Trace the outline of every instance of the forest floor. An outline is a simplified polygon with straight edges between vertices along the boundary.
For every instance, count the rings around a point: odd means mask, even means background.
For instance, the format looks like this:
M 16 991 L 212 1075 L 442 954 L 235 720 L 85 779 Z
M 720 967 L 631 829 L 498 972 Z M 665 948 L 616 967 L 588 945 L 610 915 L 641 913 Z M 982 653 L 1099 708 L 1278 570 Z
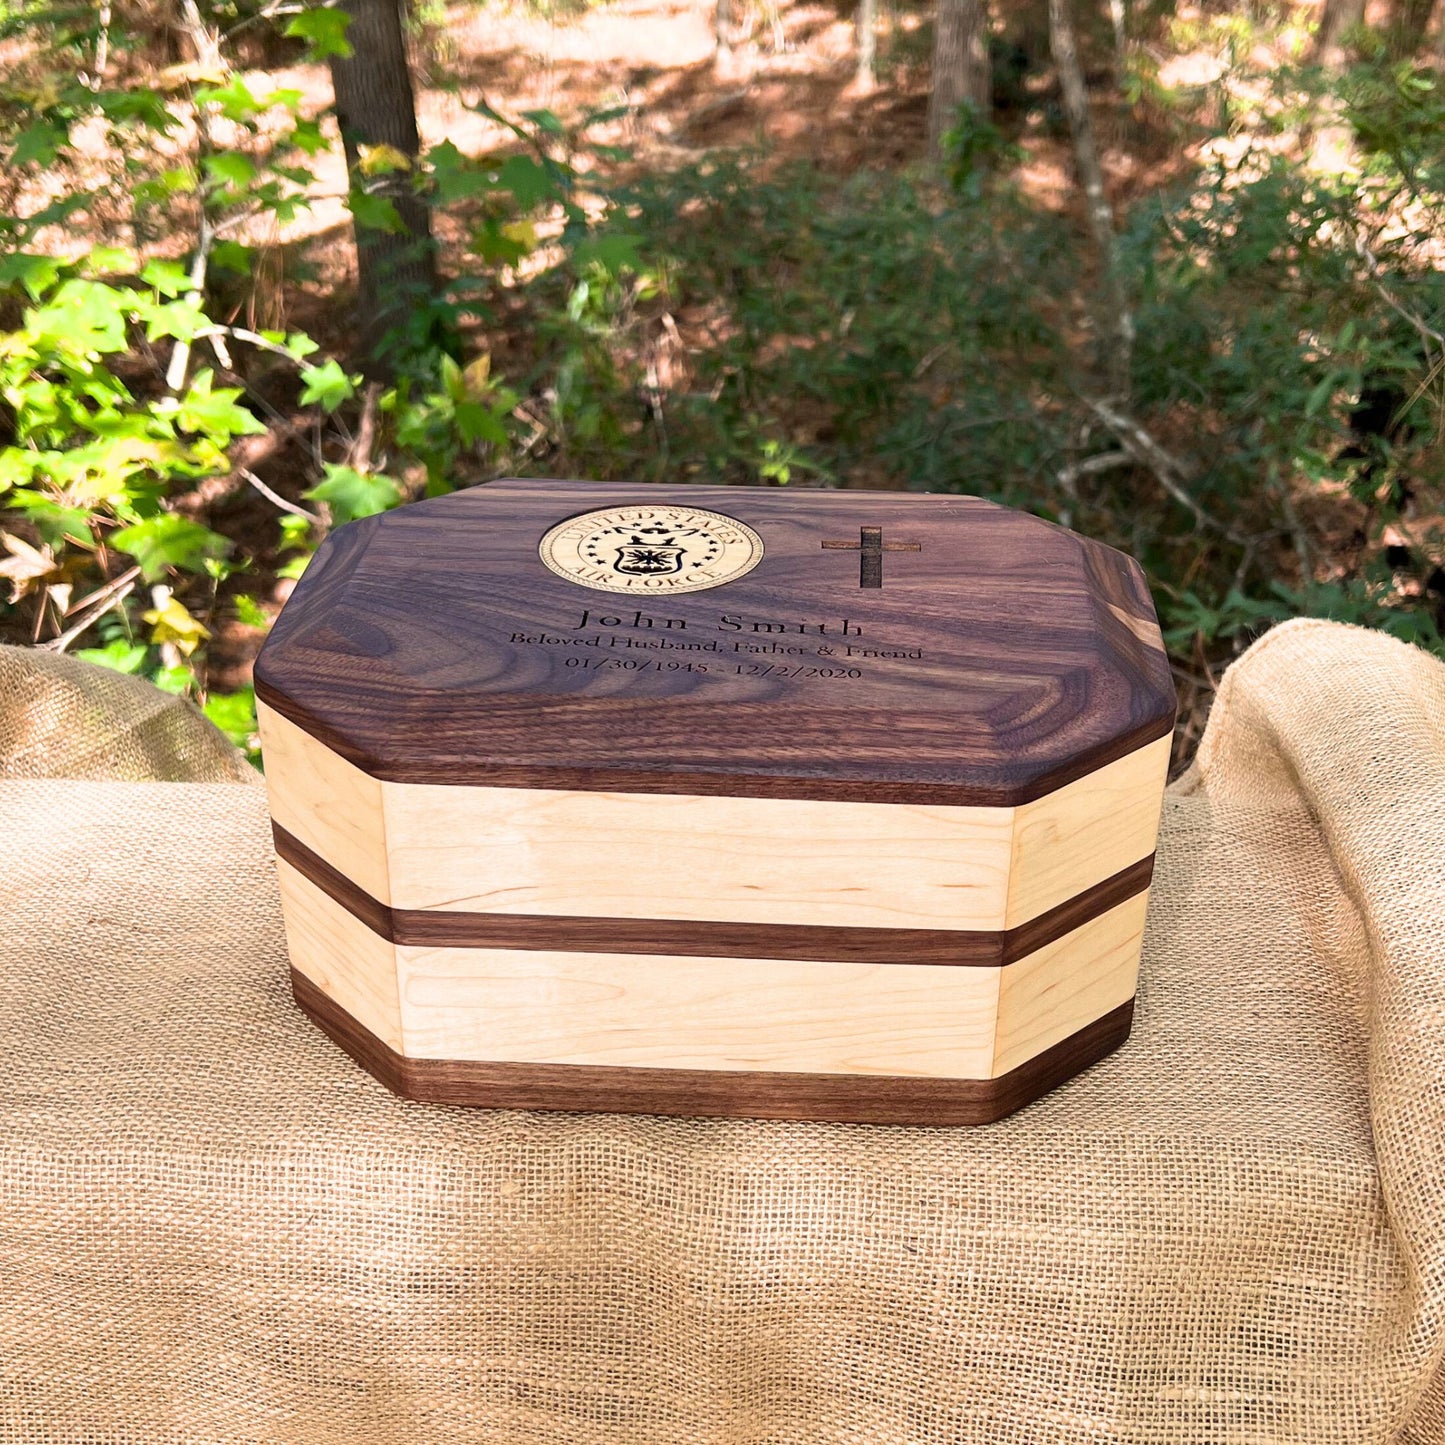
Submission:
M 591 110 L 628 107 L 628 117 L 594 132 L 597 139 L 632 148 L 635 169 L 665 171 L 698 165 L 710 151 L 747 148 L 780 163 L 800 159 L 841 177 L 863 169 L 895 169 L 922 162 L 929 86 L 927 39 L 917 14 L 893 15 L 883 23 L 877 81 L 870 91 L 857 85 L 853 14 L 803 0 L 781 0 L 768 11 L 733 1 L 743 20 L 730 58 L 717 56 L 712 0 L 618 0 L 569 16 L 549 18 L 530 9 L 454 4 L 416 40 L 417 117 L 424 145 L 449 140 L 469 156 L 516 147 L 514 137 L 473 108 L 482 99 L 510 115 L 546 108 L 569 120 Z M 344 163 L 336 146 L 321 160 L 309 210 L 288 227 L 251 240 L 276 242 L 308 263 L 308 290 L 328 299 L 354 281 Z M 1119 127 L 1111 106 L 1102 101 L 1096 119 L 1102 145 L 1101 160 L 1114 199 L 1123 204 L 1196 166 L 1198 155 L 1170 128 Z M 1080 209 L 1067 137 L 1043 124 L 1036 110 L 1005 130 L 1022 151 L 1012 179 L 1032 204 L 1063 212 Z M 299 65 L 270 70 L 276 85 L 300 89 L 309 115 L 330 103 L 330 78 L 320 65 Z M 1171 83 L 1207 82 L 1210 59 L 1184 56 L 1171 62 Z M 289 318 L 331 341 L 336 320 L 294 295 L 305 314 Z M 1047 37 L 1023 37 L 1034 42 L 1042 57 Z

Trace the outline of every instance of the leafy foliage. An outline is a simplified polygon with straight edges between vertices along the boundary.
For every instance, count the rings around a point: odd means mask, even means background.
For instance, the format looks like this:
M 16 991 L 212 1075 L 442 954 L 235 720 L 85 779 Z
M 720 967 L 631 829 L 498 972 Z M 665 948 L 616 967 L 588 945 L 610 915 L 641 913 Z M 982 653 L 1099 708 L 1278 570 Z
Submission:
M 1187 93 L 1161 80 L 1169 6 L 1139 13 L 1155 30 L 1118 62 L 1119 123 L 1203 142 L 1198 165 L 1119 209 L 1117 255 L 1104 264 L 1067 208 L 1044 205 L 1021 180 L 1022 125 L 1061 142 L 1068 129 L 1022 59 L 1004 112 L 959 114 L 946 173 L 864 170 L 847 177 L 758 153 L 705 151 L 692 166 L 649 172 L 603 134 L 626 113 L 476 110 L 507 142 L 475 157 L 446 140 L 412 158 L 387 145 L 362 150 L 347 201 L 362 230 L 400 227 L 395 197 L 423 197 L 446 224 L 446 281 L 387 341 L 388 379 L 368 378 L 343 324 L 314 338 L 283 321 L 280 292 L 301 293 L 308 262 L 258 240 L 303 212 L 331 134 L 301 94 L 238 62 L 242 38 L 265 34 L 319 62 L 350 51 L 346 12 L 324 5 L 281 13 L 219 0 L 194 12 L 191 61 L 158 65 L 146 33 L 116 26 L 102 67 L 97 15 L 23 4 L 0 27 L 40 43 L 0 88 L 0 149 L 17 202 L 0 213 L 0 561 L 17 632 L 194 697 L 233 738 L 252 738 L 255 703 L 235 666 L 214 686 L 216 656 L 252 647 L 329 527 L 505 473 L 969 491 L 1027 508 L 1113 542 L 1139 557 L 1151 577 L 1182 686 L 1202 698 L 1219 666 L 1266 625 L 1302 611 L 1380 627 L 1443 652 L 1445 296 L 1436 260 L 1445 246 L 1445 106 L 1438 75 L 1366 29 L 1343 76 L 1302 63 L 1257 73 L 1251 58 L 1281 22 L 1268 7 L 1173 22 L 1175 41 L 1218 51 L 1219 81 Z M 1113 297 L 1125 298 L 1134 339 L 1116 392 L 1106 378 Z M 1311 161 L 1311 136 L 1328 127 L 1345 133 L 1352 164 L 1331 170 Z

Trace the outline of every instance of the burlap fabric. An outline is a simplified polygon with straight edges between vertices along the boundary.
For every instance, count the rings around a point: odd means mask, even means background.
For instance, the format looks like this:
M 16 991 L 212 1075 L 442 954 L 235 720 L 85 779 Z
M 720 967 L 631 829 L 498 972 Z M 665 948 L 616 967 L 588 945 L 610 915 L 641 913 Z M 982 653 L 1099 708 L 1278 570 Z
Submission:
M 1301 622 L 1274 631 L 1228 674 L 1195 769 L 1169 794 L 1135 1036 L 1119 1054 L 1012 1120 L 977 1131 L 511 1114 L 405 1105 L 353 1066 L 292 1009 L 260 791 L 228 785 L 19 780 L 4 786 L 0 1116 L 0 1441 L 271 1442 L 336 1445 L 545 1442 L 549 1445 L 940 1445 L 1110 1441 L 1181 1445 L 1445 1442 L 1445 666 L 1378 634 Z M 11 688 L 22 734 L 71 738 L 87 772 L 96 692 L 38 692 L 39 722 Z
M 0 778 L 60 778 L 114 781 L 175 781 L 250 782 L 257 776 L 237 750 L 187 702 L 137 678 L 127 677 L 51 651 L 0 646 Z

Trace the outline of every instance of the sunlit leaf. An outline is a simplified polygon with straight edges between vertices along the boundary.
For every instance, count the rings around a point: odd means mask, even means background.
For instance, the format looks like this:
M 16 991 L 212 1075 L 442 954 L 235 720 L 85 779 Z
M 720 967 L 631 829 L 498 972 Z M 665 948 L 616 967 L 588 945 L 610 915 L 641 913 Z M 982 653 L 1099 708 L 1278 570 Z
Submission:
M 287 36 L 308 41 L 308 58 L 313 61 L 320 61 L 332 56 L 347 58 L 353 55 L 353 47 L 345 36 L 352 17 L 343 10 L 329 6 L 316 6 L 305 10 L 289 20 L 283 32 Z
M 257 628 L 268 628 L 272 620 L 252 595 L 239 594 L 234 597 L 233 602 L 238 620 L 245 626 Z
M 144 620 L 152 625 L 151 642 L 156 645 L 173 644 L 183 656 L 190 657 L 202 643 L 211 636 L 211 632 L 172 596 L 159 608 L 147 610 L 143 614 Z
M 398 505 L 402 496 L 399 484 L 384 475 L 363 473 L 349 467 L 326 463 L 324 480 L 305 494 L 306 498 L 327 504 L 337 525 L 359 518 L 378 514 Z
M 204 168 L 212 180 L 243 191 L 255 178 L 257 172 L 254 163 L 246 156 L 238 152 L 222 152 L 202 158 Z
M 170 570 L 200 571 L 206 557 L 223 555 L 232 545 L 227 539 L 191 519 L 170 513 L 161 513 L 113 533 L 109 539 L 110 545 L 134 558 L 148 582 L 158 581 Z
M 328 358 L 322 365 L 302 368 L 303 389 L 301 399 L 303 405 L 319 404 L 327 413 L 331 412 L 355 394 L 357 378 L 350 377 L 334 358 Z
M 257 726 L 254 690 L 248 686 L 231 693 L 210 693 L 203 706 L 204 715 L 229 738 L 234 745 L 248 751 L 254 748 Z
M 153 259 L 146 264 L 141 273 L 141 279 L 152 287 L 162 296 L 175 297 L 190 289 L 192 284 L 186 268 L 171 260 Z
M 83 660 L 119 673 L 133 675 L 139 672 L 144 664 L 148 649 L 144 644 L 131 642 L 123 638 L 118 638 L 101 647 L 77 650 L 73 655 Z
M 375 145 L 362 145 L 358 147 L 359 168 L 365 176 L 374 176 L 412 169 L 411 159 L 396 147 L 384 143 Z
M 329 147 L 329 143 L 318 122 L 312 120 L 302 119 L 297 121 L 289 138 L 291 145 L 308 155 L 315 155 Z
M 33 299 L 38 300 L 55 282 L 61 273 L 64 263 L 60 258 L 20 252 L 0 255 L 0 288 L 7 288 L 18 283 Z
M 222 446 L 235 436 L 260 434 L 267 429 L 252 412 L 237 401 L 244 394 L 240 388 L 212 388 L 213 372 L 203 369 L 197 373 L 176 412 L 176 423 L 183 431 L 200 434 Z

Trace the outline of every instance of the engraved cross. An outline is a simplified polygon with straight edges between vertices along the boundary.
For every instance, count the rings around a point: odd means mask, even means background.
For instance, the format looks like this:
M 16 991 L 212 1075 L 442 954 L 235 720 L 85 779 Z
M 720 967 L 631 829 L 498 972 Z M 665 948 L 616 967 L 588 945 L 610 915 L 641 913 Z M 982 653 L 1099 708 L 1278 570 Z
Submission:
M 915 541 L 884 541 L 881 526 L 861 526 L 859 541 L 825 540 L 821 542 L 821 548 L 832 550 L 855 550 L 859 552 L 859 588 L 881 588 L 883 584 L 883 552 L 906 551 L 917 552 L 922 550 L 922 544 Z

